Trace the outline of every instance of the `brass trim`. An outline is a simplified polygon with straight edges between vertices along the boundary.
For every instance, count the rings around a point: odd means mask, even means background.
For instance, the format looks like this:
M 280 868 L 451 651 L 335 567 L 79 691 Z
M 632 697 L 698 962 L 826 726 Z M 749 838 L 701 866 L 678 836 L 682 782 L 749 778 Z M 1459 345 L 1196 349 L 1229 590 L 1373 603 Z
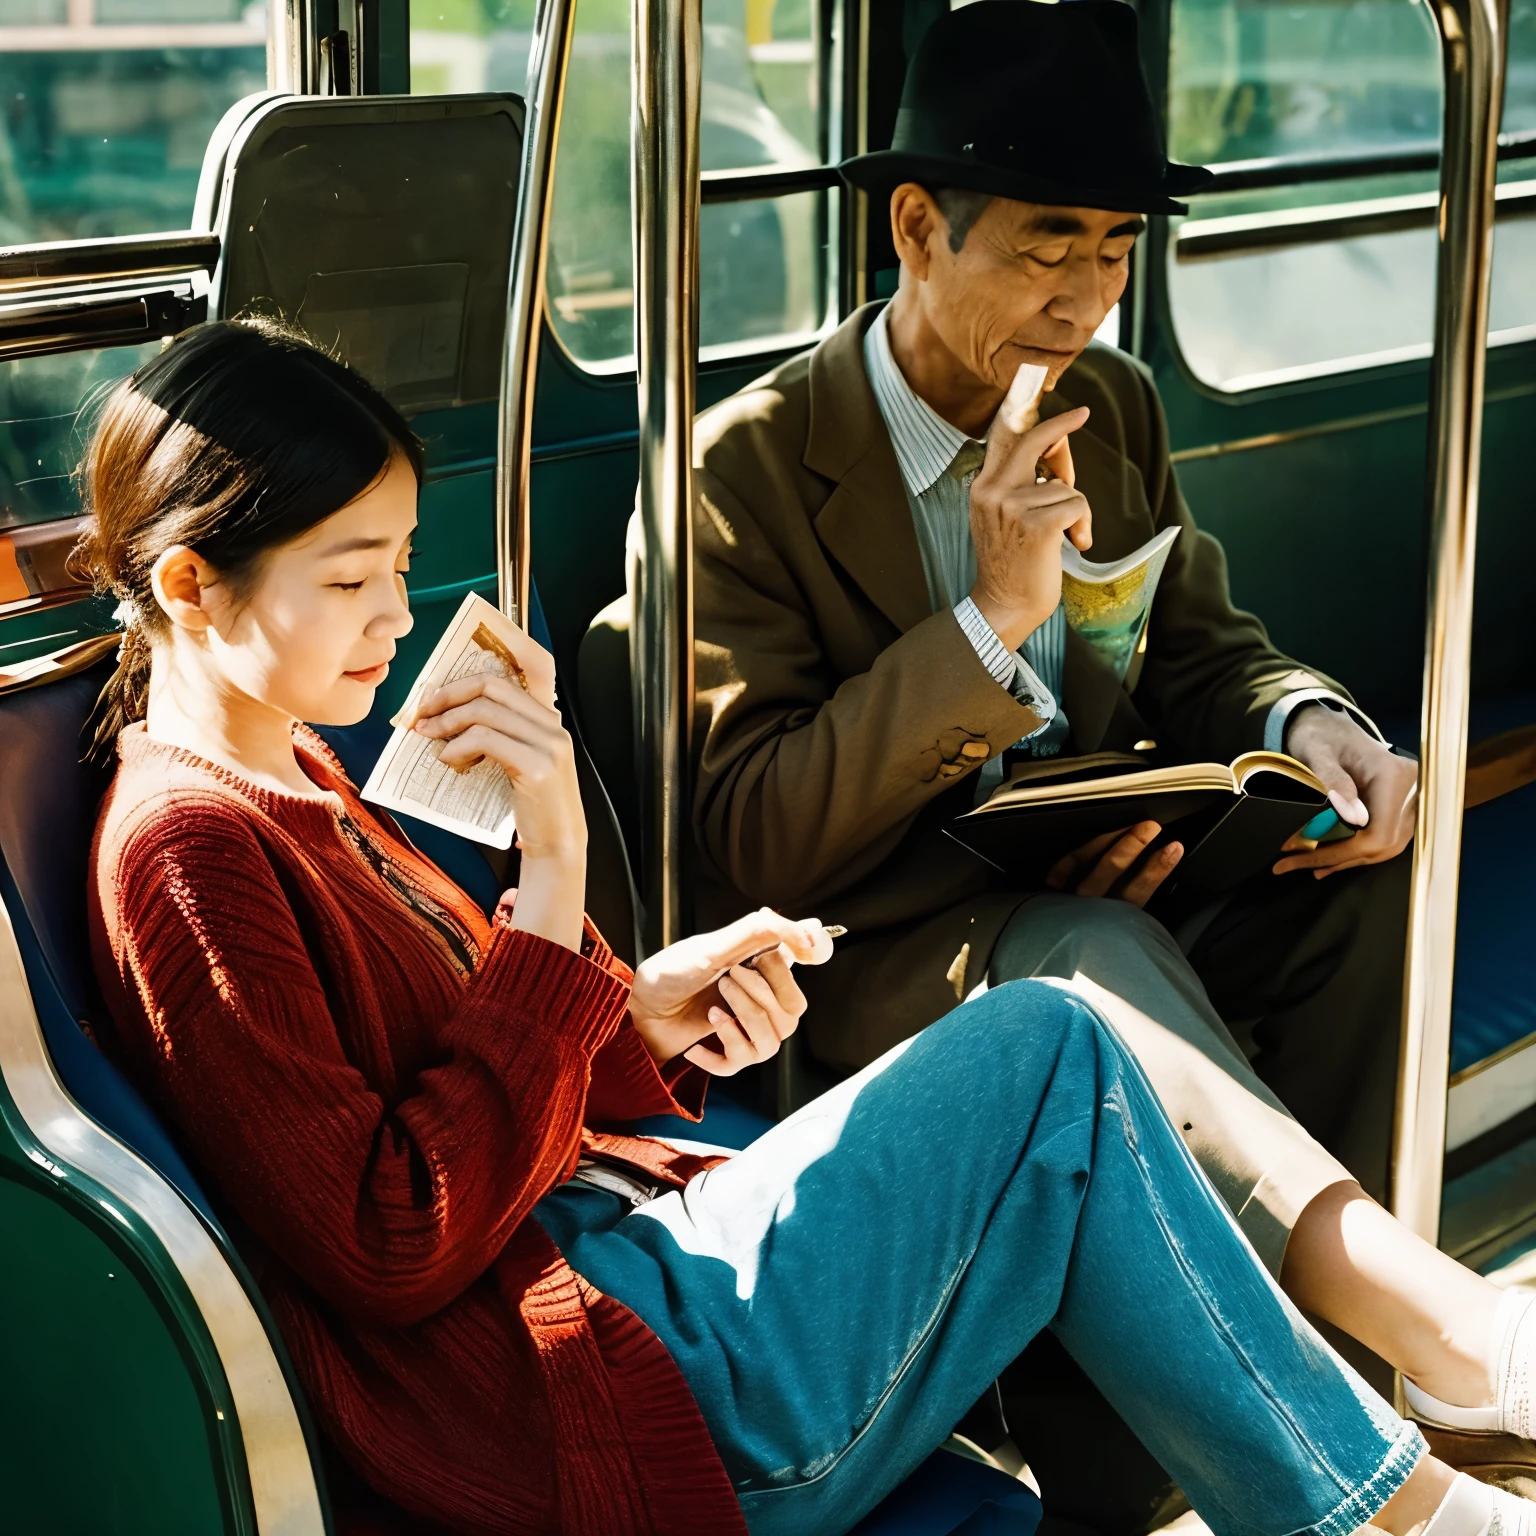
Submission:
M 545 309 L 547 258 L 557 152 L 566 77 L 574 24 L 574 0 L 541 0 L 529 62 L 522 159 L 509 284 L 506 337 L 498 418 L 498 444 L 495 483 L 495 521 L 499 609 L 526 629 L 531 586 L 531 520 L 530 495 L 533 411 Z
M 1384 424 L 1425 414 L 1428 405 L 1421 403 L 1322 422 L 1299 428 L 1177 450 L 1170 454 L 1170 461 L 1175 464 L 1219 457 L 1228 454 L 1284 445 L 1296 441 Z M 1525 383 L 1487 392 L 1484 403 L 1491 405 L 1536 394 L 1536 383 Z
M 1391 1179 L 1391 1210 L 1406 1226 L 1431 1242 L 1438 1241 L 1441 1217 L 1460 857 L 1467 747 L 1477 513 L 1495 210 L 1498 126 L 1503 100 L 1508 0 L 1442 0 L 1430 10 L 1440 31 L 1444 87 L 1439 240 L 1426 476 L 1429 523 L 1429 566 L 1417 829 L 1414 839 Z
M 698 261 L 702 23 L 700 0 L 633 0 L 631 141 L 634 197 L 634 265 L 639 443 L 638 524 L 640 539 L 630 634 L 637 772 L 641 812 L 639 953 L 645 955 L 673 943 L 688 931 L 683 867 L 689 827 L 689 758 L 694 700 L 692 562 L 693 440 L 698 352 Z
M 1448 1084 L 1449 1088 L 1455 1088 L 1474 1079 L 1486 1071 L 1494 1068 L 1536 1046 L 1536 1032 L 1533 1032 L 1451 1076 Z
M 202 1315 L 220 1359 L 236 1409 L 260 1536 L 325 1536 L 324 1519 L 304 1433 L 279 1364 L 263 1326 L 240 1283 L 195 1213 L 157 1172 L 85 1114 L 68 1095 L 57 1076 L 45 1046 L 9 914 L 0 901 L 0 1075 L 24 1122 L 55 1163 L 78 1171 L 109 1192 L 118 1205 L 134 1214 L 154 1235 L 180 1273 Z

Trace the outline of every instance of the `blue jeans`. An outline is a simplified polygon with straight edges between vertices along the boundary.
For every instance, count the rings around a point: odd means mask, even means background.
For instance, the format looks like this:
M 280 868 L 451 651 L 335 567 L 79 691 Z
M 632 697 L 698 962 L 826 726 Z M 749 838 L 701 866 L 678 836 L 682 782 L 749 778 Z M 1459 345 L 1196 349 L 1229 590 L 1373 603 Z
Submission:
M 1217 1536 L 1349 1536 L 1406 1481 L 1425 1443 L 1323 1342 L 1275 1286 L 1168 1122 L 1134 1059 L 1088 1005 L 1049 983 L 1003 985 L 937 1023 L 780 1124 L 735 1159 L 634 1211 L 616 1195 L 568 1184 L 541 1201 L 536 1214 L 580 1274 L 633 1309 L 660 1337 L 690 1384 L 755 1536 L 828 1536 L 845 1531 L 935 1449 L 986 1386 L 1038 1331 L 1050 1327 L 1189 1497 Z

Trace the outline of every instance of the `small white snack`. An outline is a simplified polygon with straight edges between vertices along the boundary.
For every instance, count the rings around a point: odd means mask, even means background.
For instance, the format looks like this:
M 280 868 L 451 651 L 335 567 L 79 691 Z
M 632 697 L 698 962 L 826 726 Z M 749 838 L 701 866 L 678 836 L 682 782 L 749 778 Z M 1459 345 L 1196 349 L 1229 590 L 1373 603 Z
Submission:
M 362 798 L 391 811 L 403 813 L 495 848 L 510 848 L 515 830 L 510 783 L 502 766 L 486 759 L 461 772 L 438 761 L 445 742 L 419 735 L 412 729 L 423 697 L 438 686 L 467 675 L 489 673 L 513 680 L 542 703 L 554 704 L 554 665 L 550 655 L 487 601 L 470 592 L 439 641 L 400 710 L 390 720 L 395 729 L 362 790 Z
M 1037 424 L 1039 419 L 1038 405 L 1048 374 L 1046 366 L 1021 364 L 998 412 L 999 417 L 1007 428 L 1020 436 Z

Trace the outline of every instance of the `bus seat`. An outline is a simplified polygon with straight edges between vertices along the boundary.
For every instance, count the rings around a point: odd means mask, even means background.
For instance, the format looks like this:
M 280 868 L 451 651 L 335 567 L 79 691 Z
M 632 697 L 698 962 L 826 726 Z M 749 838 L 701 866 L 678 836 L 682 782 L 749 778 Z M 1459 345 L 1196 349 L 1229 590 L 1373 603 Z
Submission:
M 576 703 L 578 718 L 596 769 L 612 794 L 616 816 L 626 837 L 636 846 L 639 835 L 639 806 L 634 762 L 629 643 L 631 604 L 627 593 L 612 601 L 592 619 L 578 650 Z
M 1457 934 L 1451 1071 L 1457 1073 L 1536 1033 L 1536 954 L 1529 942 L 1533 893 L 1532 867 L 1536 857 L 1536 783 L 1469 810 L 1464 817 Z
M 80 763 L 80 728 L 114 664 L 110 657 L 75 675 L 0 698 L 0 863 L 0 894 L 13 921 L 46 1042 L 66 1089 L 93 1118 L 132 1148 L 166 1178 L 216 1231 L 219 1226 L 207 1199 L 167 1131 L 136 1090 L 88 1038 L 91 1019 L 100 1017 L 102 1005 L 95 985 L 87 939 L 86 900 L 88 860 L 96 809 L 110 771 Z
M 402 97 L 286 96 L 263 92 L 234 105 L 210 146 L 195 205 L 193 228 L 218 233 L 222 250 L 209 299 L 211 317 L 274 311 L 357 368 L 406 414 L 495 401 L 499 395 L 524 112 L 522 99 L 506 93 Z

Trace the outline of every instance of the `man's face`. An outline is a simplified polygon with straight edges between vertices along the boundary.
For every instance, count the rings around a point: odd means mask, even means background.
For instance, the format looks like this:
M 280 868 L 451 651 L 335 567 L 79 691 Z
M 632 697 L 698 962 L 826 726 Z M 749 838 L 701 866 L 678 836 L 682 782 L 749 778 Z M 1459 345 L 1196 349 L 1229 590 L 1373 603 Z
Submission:
M 1140 215 L 1085 208 L 1048 206 L 995 197 L 975 220 L 958 252 L 950 250 L 949 225 L 925 189 L 909 185 L 895 191 L 892 211 L 900 256 L 915 282 L 913 296 L 950 352 L 974 375 L 1005 391 L 1023 362 L 1047 367 L 1049 390 L 1083 350 L 1125 289 L 1131 248 L 1146 222 Z

